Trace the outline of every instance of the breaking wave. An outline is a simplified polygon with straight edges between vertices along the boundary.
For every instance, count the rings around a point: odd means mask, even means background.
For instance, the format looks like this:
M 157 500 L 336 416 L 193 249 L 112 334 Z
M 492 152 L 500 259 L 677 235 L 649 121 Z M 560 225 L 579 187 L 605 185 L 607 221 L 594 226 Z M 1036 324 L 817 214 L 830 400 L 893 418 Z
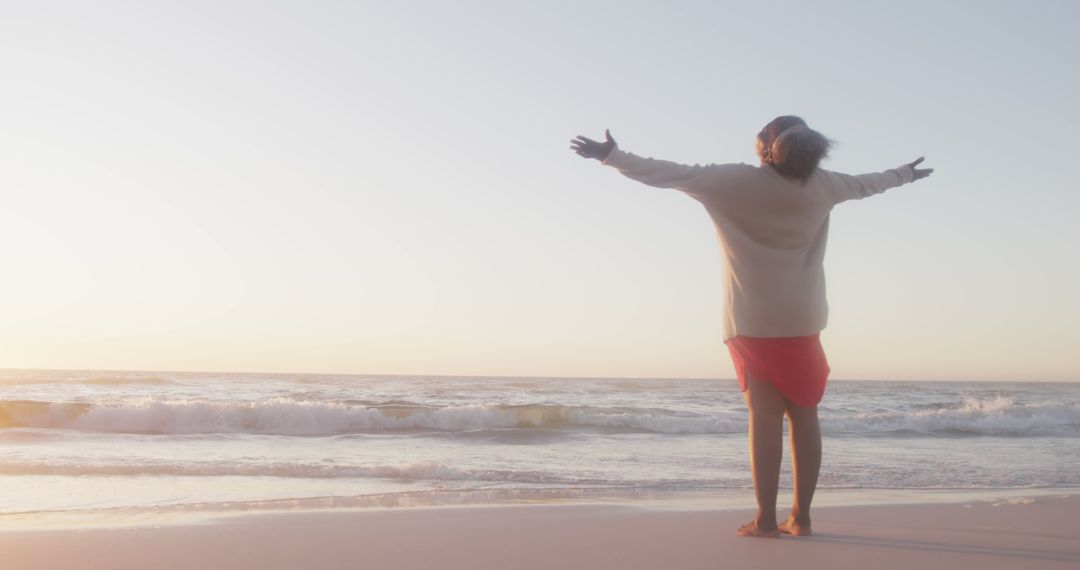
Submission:
M 427 406 L 398 401 L 387 403 L 301 400 L 281 398 L 248 402 L 197 400 L 168 400 L 147 398 L 109 403 L 55 402 L 16 400 L 0 401 L 0 428 L 29 428 L 141 434 L 247 434 L 297 436 L 320 436 L 432 432 L 446 433 L 520 429 L 610 433 L 635 432 L 670 434 L 737 434 L 746 432 L 745 412 L 723 411 L 700 413 L 657 408 L 612 408 L 547 404 Z M 957 404 L 943 404 L 924 409 L 866 413 L 822 414 L 823 431 L 828 435 L 902 436 L 907 435 L 984 436 L 1012 437 L 1080 435 L 1080 403 L 1022 404 L 1000 397 L 989 400 L 969 399 Z
M 1054 403 L 1024 404 L 1000 395 L 992 399 L 965 398 L 961 403 L 929 405 L 922 409 L 855 414 L 833 418 L 822 418 L 823 430 L 828 433 L 844 433 L 874 435 L 969 435 L 1011 437 L 1050 436 L 1080 436 L 1080 403 Z
M 435 431 L 448 432 L 526 428 L 562 429 L 589 428 L 605 431 L 629 431 L 667 433 L 737 433 L 746 422 L 738 414 L 722 417 L 657 410 L 577 407 L 540 404 L 516 405 L 471 405 L 436 407 L 397 403 L 386 405 L 359 405 L 341 402 L 300 401 L 281 398 L 254 402 L 220 402 L 196 400 L 160 400 L 148 399 L 105 404 L 74 402 L 0 401 L 0 427 L 63 429 L 97 432 L 160 434 L 244 433 L 270 435 L 319 436 L 361 433 Z

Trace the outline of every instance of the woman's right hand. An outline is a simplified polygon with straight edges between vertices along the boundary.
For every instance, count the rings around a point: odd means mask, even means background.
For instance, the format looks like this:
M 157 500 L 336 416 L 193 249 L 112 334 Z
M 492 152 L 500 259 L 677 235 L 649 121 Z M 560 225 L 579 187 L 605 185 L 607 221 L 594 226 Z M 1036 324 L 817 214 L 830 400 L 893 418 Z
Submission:
M 580 135 L 571 141 L 571 149 L 584 158 L 594 158 L 601 161 L 605 160 L 612 150 L 616 145 L 615 141 L 612 137 L 609 130 L 605 130 L 605 142 L 596 141 Z
M 913 182 L 927 177 L 935 171 L 931 168 L 927 169 L 917 169 L 916 166 L 924 161 L 926 157 L 920 157 L 907 165 L 913 170 Z

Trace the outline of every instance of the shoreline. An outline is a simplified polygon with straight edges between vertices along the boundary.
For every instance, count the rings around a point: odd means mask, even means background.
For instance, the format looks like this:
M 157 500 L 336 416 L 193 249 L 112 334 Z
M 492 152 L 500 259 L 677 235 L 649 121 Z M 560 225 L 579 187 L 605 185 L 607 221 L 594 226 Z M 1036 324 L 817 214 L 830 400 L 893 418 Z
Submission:
M 659 509 L 612 505 L 554 504 L 437 507 L 247 514 L 194 524 L 9 532 L 0 533 L 0 548 L 5 554 L 5 567 L 35 569 L 157 568 L 162 570 L 196 568 L 257 568 L 264 570 L 295 568 L 513 568 L 523 570 L 555 568 L 618 568 L 628 570 L 667 568 L 688 570 L 723 567 L 772 568 L 797 561 L 802 567 L 849 569 L 871 566 L 878 569 L 949 568 L 1011 569 L 1018 567 L 1041 569 L 1075 568 L 1080 562 L 1080 531 L 1071 520 L 1080 508 L 1080 496 L 1060 494 L 1019 501 L 819 507 L 814 510 L 814 536 L 756 539 L 735 537 L 734 529 L 753 516 L 753 509 Z
M 736 489 L 684 491 L 572 488 L 568 489 L 499 489 L 411 491 L 340 497 L 314 497 L 235 502 L 195 503 L 137 508 L 123 507 L 29 511 L 0 514 L 0 534 L 30 532 L 107 530 L 214 524 L 239 518 L 321 514 L 332 515 L 406 511 L 548 507 L 611 508 L 651 512 L 744 511 L 754 507 L 752 489 Z M 1024 504 L 1054 498 L 1080 498 L 1080 487 L 1060 488 L 960 489 L 819 489 L 815 496 L 814 509 L 907 506 L 958 505 L 968 508 L 978 505 Z M 783 506 L 791 503 L 791 491 L 781 490 L 777 504 Z

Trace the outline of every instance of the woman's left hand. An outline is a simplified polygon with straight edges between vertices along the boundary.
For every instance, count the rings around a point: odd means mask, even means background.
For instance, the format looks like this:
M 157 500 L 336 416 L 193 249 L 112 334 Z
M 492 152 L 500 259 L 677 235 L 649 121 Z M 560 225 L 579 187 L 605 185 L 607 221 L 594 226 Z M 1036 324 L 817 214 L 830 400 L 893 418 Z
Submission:
M 924 161 L 926 157 L 920 157 L 907 165 L 913 170 L 913 182 L 927 177 L 935 171 L 931 168 L 927 169 L 917 169 L 916 166 Z

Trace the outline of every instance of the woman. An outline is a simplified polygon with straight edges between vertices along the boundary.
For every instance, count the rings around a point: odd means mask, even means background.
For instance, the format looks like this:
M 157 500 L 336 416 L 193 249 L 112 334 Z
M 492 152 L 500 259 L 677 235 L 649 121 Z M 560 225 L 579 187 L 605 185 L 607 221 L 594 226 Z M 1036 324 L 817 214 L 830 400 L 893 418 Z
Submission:
M 758 508 L 757 517 L 737 530 L 740 536 L 779 537 L 781 533 L 804 536 L 811 534 L 810 507 L 821 463 L 821 438 L 816 408 L 823 395 L 829 368 L 818 337 L 828 321 L 823 263 L 830 211 L 837 203 L 862 198 L 929 176 L 934 170 L 915 168 L 924 158 L 885 172 L 852 176 L 817 168 L 829 149 L 829 141 L 796 116 L 780 116 L 769 123 L 758 133 L 756 143 L 761 165 L 729 164 L 689 166 L 637 156 L 620 150 L 608 131 L 604 143 L 579 136 L 570 145 L 581 157 L 597 159 L 633 179 L 652 186 L 677 189 L 700 201 L 712 217 L 725 255 L 726 314 L 724 338 L 734 363 L 749 411 L 749 438 L 752 472 Z M 795 485 L 794 504 L 789 519 L 778 525 L 776 511 L 784 414 L 790 423 Z

